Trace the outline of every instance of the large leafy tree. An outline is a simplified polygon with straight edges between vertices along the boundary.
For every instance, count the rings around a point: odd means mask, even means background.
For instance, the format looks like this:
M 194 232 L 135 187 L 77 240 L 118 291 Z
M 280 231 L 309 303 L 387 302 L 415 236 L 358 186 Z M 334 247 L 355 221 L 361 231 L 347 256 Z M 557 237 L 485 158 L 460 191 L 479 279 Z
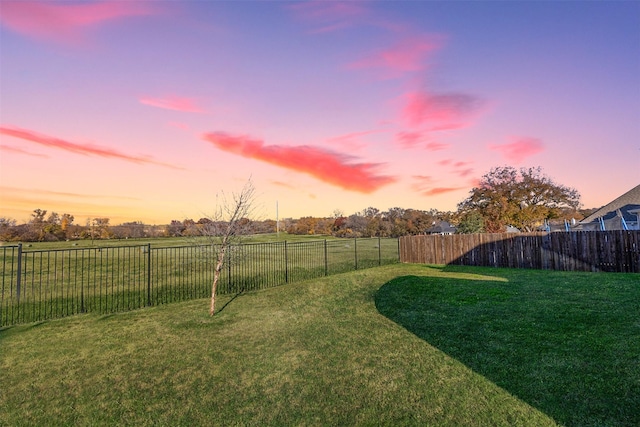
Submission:
M 456 231 L 457 234 L 465 234 L 480 233 L 485 232 L 484 219 L 480 213 L 476 211 L 470 211 L 462 214 L 460 221 L 457 226 Z
M 577 210 L 580 205 L 580 195 L 577 190 L 557 183 L 543 173 L 541 167 L 516 169 L 508 166 L 494 168 L 482 177 L 478 185 L 471 190 L 469 197 L 459 204 L 458 208 L 461 213 L 476 212 L 483 216 L 485 231 L 490 232 L 503 232 L 508 224 L 525 231 L 532 231 L 547 219 L 552 219 L 561 215 L 562 211 L 568 209 Z

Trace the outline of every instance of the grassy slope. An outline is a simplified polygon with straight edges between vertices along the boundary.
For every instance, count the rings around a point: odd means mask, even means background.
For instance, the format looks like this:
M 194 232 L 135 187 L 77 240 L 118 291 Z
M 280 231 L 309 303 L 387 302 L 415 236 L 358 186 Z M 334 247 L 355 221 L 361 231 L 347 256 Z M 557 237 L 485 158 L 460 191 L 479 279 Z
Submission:
M 421 266 L 395 265 L 309 281 L 239 296 L 219 298 L 219 308 L 228 303 L 213 319 L 206 316 L 207 301 L 199 300 L 108 316 L 81 316 L 39 324 L 0 329 L 0 425 L 330 425 L 528 425 L 555 425 L 550 418 L 411 332 L 378 312 L 376 307 L 389 289 L 380 286 L 401 276 L 438 276 L 465 282 L 490 283 L 494 280 L 511 280 L 508 270 L 474 269 L 445 271 Z M 632 382 L 638 379 L 638 366 L 628 367 Z

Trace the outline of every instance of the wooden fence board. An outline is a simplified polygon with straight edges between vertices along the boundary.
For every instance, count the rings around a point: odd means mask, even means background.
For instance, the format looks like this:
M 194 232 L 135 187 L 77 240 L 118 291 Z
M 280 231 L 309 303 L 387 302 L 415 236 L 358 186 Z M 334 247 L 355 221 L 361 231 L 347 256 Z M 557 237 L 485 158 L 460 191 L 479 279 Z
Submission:
M 446 236 L 436 235 L 407 236 L 400 238 L 400 262 L 431 264 L 444 264 L 545 269 L 572 271 L 611 271 L 640 273 L 640 231 L 634 230 L 555 232 L 475 234 Z

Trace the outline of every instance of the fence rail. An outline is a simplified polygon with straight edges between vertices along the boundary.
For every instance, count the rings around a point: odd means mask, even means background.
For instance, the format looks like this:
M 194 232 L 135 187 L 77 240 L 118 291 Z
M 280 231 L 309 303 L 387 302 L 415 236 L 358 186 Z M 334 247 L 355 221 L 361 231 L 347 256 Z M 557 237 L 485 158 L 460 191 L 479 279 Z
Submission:
M 210 296 L 216 247 L 209 245 L 155 248 L 150 244 L 133 246 L 82 248 L 51 250 L 25 250 L 19 245 L 0 246 L 1 265 L 0 300 L 0 326 L 46 320 L 81 313 L 95 312 L 104 314 Z M 399 258 L 398 239 L 373 238 L 369 239 L 351 239 L 243 244 L 231 247 L 218 287 L 218 294 L 231 294 L 249 290 L 263 289 L 306 279 L 398 262 Z
M 489 234 L 408 236 L 400 238 L 400 261 L 408 263 L 441 264 L 561 270 L 568 271 L 586 271 L 631 272 L 640 273 L 640 231 L 621 231 L 594 231 L 538 233 L 503 233 Z

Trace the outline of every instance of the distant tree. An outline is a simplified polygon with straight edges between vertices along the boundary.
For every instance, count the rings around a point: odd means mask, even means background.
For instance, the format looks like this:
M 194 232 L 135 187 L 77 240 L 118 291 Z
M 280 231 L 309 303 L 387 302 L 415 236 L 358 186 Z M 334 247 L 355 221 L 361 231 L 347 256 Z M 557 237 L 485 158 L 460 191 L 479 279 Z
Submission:
M 182 236 L 182 234 L 186 228 L 185 224 L 182 222 L 178 220 L 171 220 L 171 222 L 168 226 L 167 228 L 167 232 L 168 236 L 173 237 L 177 237 Z
M 507 225 L 512 225 L 522 230 L 531 231 L 543 223 L 544 219 L 551 219 L 559 216 L 564 208 L 577 209 L 580 205 L 580 196 L 577 190 L 556 183 L 542 172 L 541 168 L 522 168 L 518 170 L 509 166 L 493 168 L 481 178 L 479 185 L 471 190 L 469 197 L 457 206 L 461 214 L 474 211 L 480 213 L 484 219 L 485 231 L 490 232 L 501 232 L 505 230 Z
M 182 235 L 191 237 L 200 235 L 200 231 L 198 227 L 198 223 L 197 225 L 194 220 L 190 219 L 185 219 L 183 222 L 184 228 L 182 232 Z
M 394 207 L 382 214 L 389 228 L 389 236 L 396 237 L 402 236 L 408 234 L 407 229 L 407 224 L 404 218 L 405 213 L 405 209 L 398 207 Z
M 479 212 L 475 211 L 470 211 L 463 214 L 456 228 L 456 234 L 464 234 L 481 233 L 485 231 L 484 224 L 484 220 L 482 216 Z
M 29 232 L 23 236 L 25 236 L 25 241 L 44 241 L 45 231 L 44 229 L 46 224 L 45 219 L 47 211 L 48 210 L 36 209 L 31 213 L 31 219 L 29 222 Z
M 64 213 L 61 217 L 60 223 L 60 227 L 63 234 L 65 238 L 70 238 L 72 237 L 71 228 L 72 224 L 73 226 L 74 216 L 66 213 Z
M 421 234 L 425 233 L 426 230 L 433 225 L 434 222 L 437 218 L 430 213 L 421 210 L 411 209 L 406 209 L 403 214 L 403 218 L 406 222 L 406 234 L 414 235 Z
M 362 216 L 369 218 L 374 218 L 380 216 L 381 212 L 377 208 L 373 207 L 367 207 L 369 208 L 365 208 L 362 212 Z
M 34 224 L 40 224 L 44 222 L 45 222 L 45 218 L 47 211 L 48 210 L 35 209 L 31 215 L 32 218 L 30 222 Z
M 259 234 L 268 233 L 273 233 L 277 231 L 277 224 L 275 220 L 267 219 L 266 220 L 253 222 L 253 233 Z
M 331 233 L 335 236 L 339 236 L 346 227 L 345 225 L 348 217 L 340 216 L 334 219 L 331 229 Z
M 109 229 L 109 225 L 110 219 L 105 217 L 99 218 L 87 218 L 86 223 L 86 227 L 82 237 L 91 239 L 93 244 L 93 239 L 107 239 L 113 236 Z
M 12 240 L 15 236 L 14 232 L 15 232 L 16 223 L 17 223 L 15 219 L 10 218 L 6 217 L 0 217 L 0 241 L 8 241 Z
M 346 220 L 345 225 L 345 233 L 342 237 L 362 237 L 366 232 L 368 222 L 367 218 L 359 214 L 351 214 Z

